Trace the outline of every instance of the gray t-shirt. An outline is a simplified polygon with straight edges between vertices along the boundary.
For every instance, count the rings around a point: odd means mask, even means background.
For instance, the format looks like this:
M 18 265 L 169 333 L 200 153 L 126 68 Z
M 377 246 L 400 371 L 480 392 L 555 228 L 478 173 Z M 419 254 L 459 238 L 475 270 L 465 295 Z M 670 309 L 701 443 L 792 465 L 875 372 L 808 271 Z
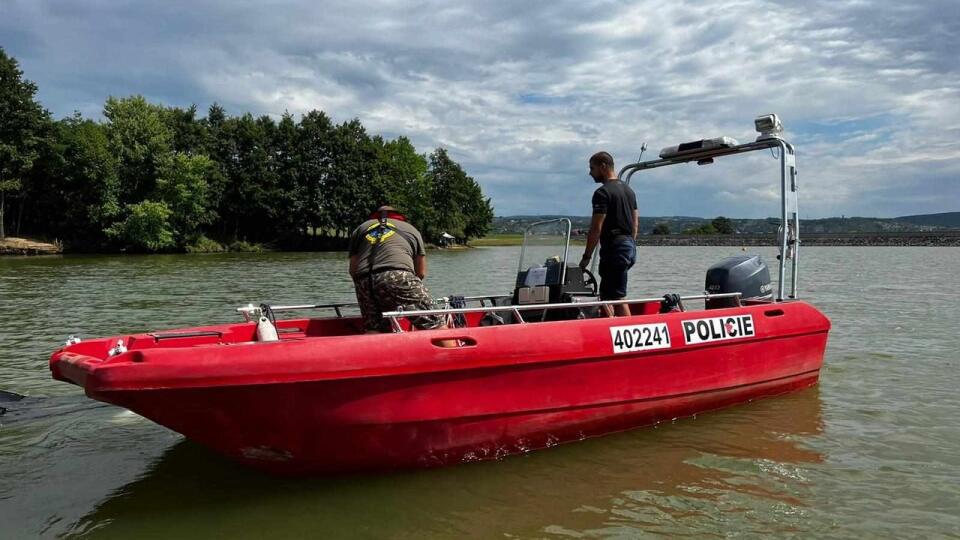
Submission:
M 414 272 L 414 257 L 425 255 L 424 243 L 418 230 L 406 222 L 394 219 L 388 219 L 385 232 L 379 232 L 379 220 L 372 219 L 364 222 L 351 235 L 349 246 L 349 252 L 351 256 L 358 255 L 357 266 L 358 275 L 363 275 L 371 271 L 370 264 L 370 255 L 374 254 L 372 271 L 394 270 L 403 270 Z M 381 242 L 373 251 L 379 237 Z

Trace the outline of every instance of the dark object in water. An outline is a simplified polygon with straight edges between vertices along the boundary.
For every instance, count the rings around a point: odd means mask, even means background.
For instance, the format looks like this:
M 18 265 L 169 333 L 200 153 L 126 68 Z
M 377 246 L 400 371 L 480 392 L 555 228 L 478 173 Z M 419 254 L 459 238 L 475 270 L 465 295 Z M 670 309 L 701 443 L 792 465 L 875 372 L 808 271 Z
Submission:
M 25 397 L 25 396 L 12 392 L 0 390 L 0 402 L 12 402 L 19 401 Z
M 0 390 L 0 403 L 14 402 L 19 401 L 24 398 L 24 396 L 16 393 Z M 8 410 L 4 407 L 0 406 L 0 416 L 4 415 Z

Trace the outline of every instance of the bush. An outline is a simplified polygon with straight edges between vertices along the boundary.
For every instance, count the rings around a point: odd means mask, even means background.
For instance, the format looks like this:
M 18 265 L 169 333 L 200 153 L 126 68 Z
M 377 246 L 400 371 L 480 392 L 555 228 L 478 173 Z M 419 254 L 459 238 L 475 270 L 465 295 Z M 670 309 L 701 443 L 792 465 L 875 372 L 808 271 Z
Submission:
M 196 239 L 194 243 L 186 246 L 186 253 L 219 253 L 227 251 L 227 248 L 223 245 L 205 236 L 201 236 Z
M 104 231 L 108 237 L 136 250 L 159 251 L 165 250 L 175 246 L 174 235 L 170 228 L 169 220 L 171 212 L 165 203 L 146 200 L 141 203 L 126 205 L 127 216 L 124 220 L 113 224 Z
M 264 246 L 258 243 L 252 243 L 244 241 L 235 241 L 229 245 L 229 251 L 234 252 L 250 252 L 257 253 L 265 251 Z
M 712 224 L 708 223 L 697 227 L 686 228 L 683 232 L 683 234 L 688 235 L 710 235 L 717 234 L 717 230 L 715 228 Z
M 723 216 L 719 216 L 712 220 L 711 224 L 714 228 L 719 234 L 734 234 L 735 232 L 732 221 L 730 219 Z

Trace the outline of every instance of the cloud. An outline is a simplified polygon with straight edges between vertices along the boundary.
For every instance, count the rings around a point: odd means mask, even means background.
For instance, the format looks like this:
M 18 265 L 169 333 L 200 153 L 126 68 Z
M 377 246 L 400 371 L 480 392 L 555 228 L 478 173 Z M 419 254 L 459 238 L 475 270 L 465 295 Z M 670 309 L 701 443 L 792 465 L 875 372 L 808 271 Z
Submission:
M 408 136 L 422 152 L 443 145 L 482 185 L 500 215 L 544 213 L 587 214 L 592 183 L 586 174 L 586 157 L 601 148 L 611 151 L 621 164 L 635 159 L 645 141 L 651 158 L 665 145 L 727 134 L 745 142 L 753 139 L 752 118 L 759 113 L 779 112 L 798 150 L 804 218 L 841 214 L 896 215 L 957 210 L 960 203 L 956 186 L 960 165 L 960 68 L 955 52 L 960 46 L 960 18 L 952 0 L 912 3 L 869 1 L 794 3 L 757 0 L 616 3 L 607 1 L 534 3 L 488 2 L 452 5 L 446 2 L 239 2 L 229 1 L 138 3 L 13 0 L 0 23 L 0 44 L 19 59 L 28 77 L 39 84 L 42 103 L 60 116 L 77 109 L 95 116 L 108 95 L 140 94 L 170 105 L 223 103 L 231 113 L 279 114 L 322 109 L 339 121 L 358 116 L 371 132 Z M 684 166 L 643 173 L 634 177 L 645 214 L 764 216 L 776 214 L 777 167 L 771 161 L 755 156 L 704 167 Z

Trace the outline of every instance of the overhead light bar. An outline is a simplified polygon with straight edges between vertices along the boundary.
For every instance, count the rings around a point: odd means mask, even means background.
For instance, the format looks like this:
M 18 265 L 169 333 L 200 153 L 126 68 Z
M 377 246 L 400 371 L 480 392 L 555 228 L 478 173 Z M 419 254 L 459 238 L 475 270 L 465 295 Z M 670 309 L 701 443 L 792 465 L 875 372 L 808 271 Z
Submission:
M 676 159 L 713 150 L 733 147 L 739 145 L 735 139 L 728 137 L 716 137 L 718 138 L 704 139 L 667 147 L 661 150 L 659 157 L 663 159 Z

